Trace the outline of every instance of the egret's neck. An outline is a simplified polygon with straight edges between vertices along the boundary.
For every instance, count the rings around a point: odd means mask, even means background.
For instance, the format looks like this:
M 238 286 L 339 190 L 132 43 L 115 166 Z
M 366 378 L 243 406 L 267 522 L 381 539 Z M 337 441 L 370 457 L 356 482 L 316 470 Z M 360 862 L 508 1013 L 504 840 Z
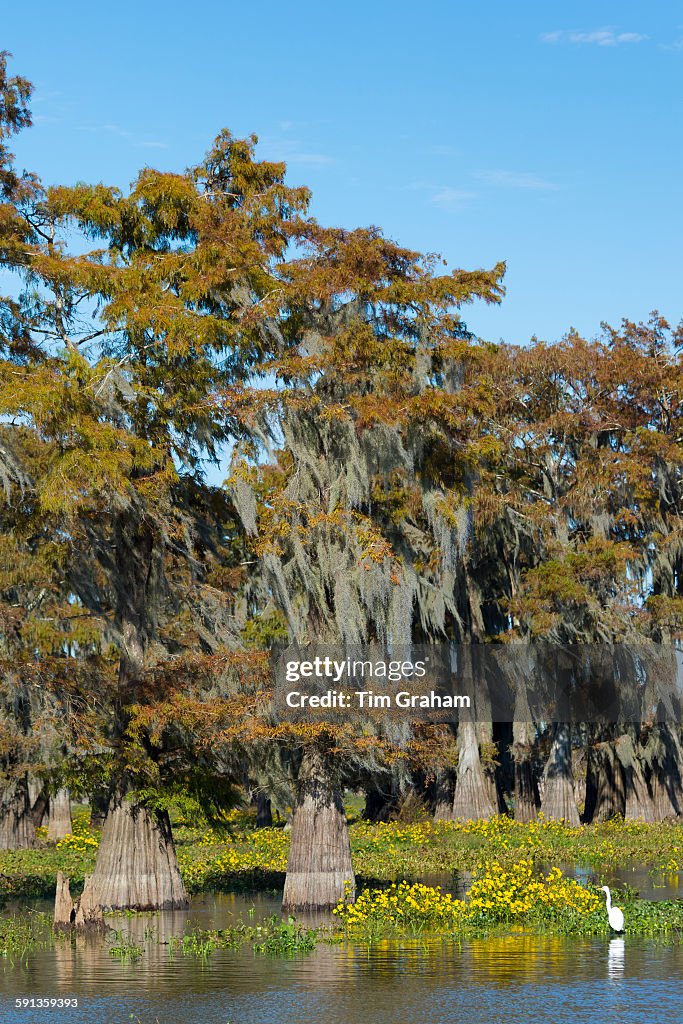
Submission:
M 607 889 L 606 892 L 606 907 L 608 912 L 608 914 L 611 909 L 611 895 L 609 889 Z

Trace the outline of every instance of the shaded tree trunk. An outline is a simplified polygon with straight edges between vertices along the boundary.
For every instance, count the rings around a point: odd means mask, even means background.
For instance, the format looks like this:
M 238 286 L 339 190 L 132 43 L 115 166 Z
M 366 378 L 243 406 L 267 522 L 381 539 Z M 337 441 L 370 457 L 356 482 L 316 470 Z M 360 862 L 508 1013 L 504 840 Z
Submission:
M 537 783 L 533 771 L 533 765 L 528 755 L 519 753 L 515 758 L 515 795 L 514 816 L 515 820 L 526 823 L 536 820 L 540 804 L 540 800 Z
M 188 900 L 179 869 L 167 811 L 155 812 L 134 803 L 125 795 L 130 789 L 125 761 L 119 760 L 116 789 L 109 800 L 94 872 L 87 881 L 79 905 L 84 924 L 96 918 L 99 909 L 173 909 L 187 907 Z M 149 524 L 134 512 L 129 510 L 117 517 L 114 529 L 116 607 L 116 621 L 120 635 L 118 687 L 112 731 L 113 747 L 121 755 L 128 721 L 127 705 L 134 702 L 145 666 L 145 653 L 155 629 L 155 602 L 158 598 L 160 551 Z M 149 738 L 146 734 L 141 741 L 148 755 L 153 756 Z
M 533 764 L 531 742 L 532 738 L 535 734 L 535 729 L 531 723 L 521 722 L 513 722 L 513 729 L 514 790 L 515 796 L 514 814 L 515 820 L 527 823 L 536 819 L 540 805 L 540 798 Z
M 332 908 L 341 898 L 354 899 L 355 883 L 347 824 L 341 797 L 319 751 L 309 749 L 304 756 L 300 771 L 296 804 L 292 821 L 291 841 L 283 899 L 283 910 L 315 910 Z
M 514 797 L 514 762 L 512 754 L 513 732 L 513 722 L 497 722 L 492 724 L 492 737 L 495 744 L 497 764 L 495 771 L 496 791 L 499 813 L 508 814 L 510 805 Z
M 383 791 L 377 784 L 370 784 L 367 789 L 363 817 L 371 822 L 387 821 L 398 815 L 400 800 L 400 795 L 392 785 L 388 791 Z
M 494 738 L 492 721 L 480 721 L 475 728 L 479 746 L 479 758 L 482 768 L 483 775 L 488 788 L 488 796 L 497 813 L 506 813 L 506 806 L 503 787 L 500 778 L 500 749 Z
M 128 909 L 143 910 L 184 908 L 189 904 L 180 873 L 167 812 L 153 812 L 128 800 L 115 798 L 111 803 L 104 825 L 94 873 L 87 881 L 80 905 L 105 909 Z
M 454 780 L 453 773 L 449 771 L 441 771 L 437 773 L 434 785 L 434 820 L 452 820 L 453 816 L 454 790 Z
M 657 725 L 653 744 L 655 752 L 652 761 L 650 780 L 650 787 L 652 795 L 654 821 L 658 821 L 683 815 L 683 754 L 677 726 Z
M 91 811 L 90 814 L 90 828 L 102 828 L 107 817 L 108 800 L 105 794 L 101 792 L 96 792 L 91 795 L 90 800 Z
M 646 779 L 643 765 L 630 735 L 624 734 L 615 741 L 615 745 L 624 773 L 625 803 L 624 816 L 626 820 L 640 820 L 653 823 L 655 819 L 653 803 Z
M 35 829 L 45 824 L 49 824 L 49 815 L 48 811 L 49 805 L 49 799 L 46 791 L 42 789 L 31 803 L 31 816 Z
M 255 794 L 256 812 L 256 826 L 259 828 L 271 827 L 273 823 L 271 799 L 264 793 L 259 791 Z
M 516 683 L 514 716 L 512 726 L 512 754 L 513 760 L 515 804 L 514 813 L 515 820 L 528 822 L 536 820 L 541 803 L 537 774 L 534 767 L 533 752 L 536 736 L 536 729 L 532 721 L 528 698 L 527 687 L 528 678 L 533 674 L 535 661 L 533 653 L 528 649 L 523 652 L 525 656 L 524 660 L 513 666 Z
M 452 816 L 455 820 L 489 819 L 495 816 L 496 808 L 492 802 L 489 783 L 485 776 L 481 763 L 475 726 L 473 722 L 465 720 L 459 723 L 457 738 L 458 760 Z
M 571 729 L 567 723 L 558 723 L 555 727 L 550 753 L 544 774 L 545 783 L 541 810 L 545 817 L 554 820 L 564 820 L 567 825 L 576 826 L 580 825 L 579 813 L 574 794 L 571 751 Z
M 71 833 L 73 828 L 71 814 L 70 794 L 68 789 L 62 788 L 50 798 L 50 815 L 47 838 L 51 841 L 56 841 Z
M 30 808 L 28 784 L 27 779 L 15 779 L 7 785 L 0 799 L 0 849 L 16 850 L 36 847 L 36 837 Z
M 609 741 L 594 744 L 589 748 L 586 781 L 586 802 L 584 816 L 585 821 L 603 822 L 618 816 L 624 816 L 626 807 L 626 782 L 622 764 L 618 756 L 615 744 Z

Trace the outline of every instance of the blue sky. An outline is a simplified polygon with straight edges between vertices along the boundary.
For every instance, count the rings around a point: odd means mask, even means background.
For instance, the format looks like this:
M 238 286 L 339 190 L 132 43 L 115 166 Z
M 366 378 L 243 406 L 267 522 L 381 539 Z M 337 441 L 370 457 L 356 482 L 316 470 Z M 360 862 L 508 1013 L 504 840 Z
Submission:
M 1 46 L 14 52 L 13 69 L 35 82 L 35 126 L 14 144 L 20 164 L 38 171 L 49 182 L 81 179 L 127 185 L 145 164 L 175 171 L 197 161 L 221 127 L 260 136 L 262 156 L 287 160 L 290 183 L 310 185 L 314 192 L 313 212 L 321 221 L 350 227 L 373 223 L 404 245 L 441 253 L 451 266 L 476 267 L 508 260 L 507 295 L 500 308 L 470 307 L 464 315 L 471 328 L 484 337 L 524 344 L 533 334 L 555 341 L 572 325 L 592 337 L 602 321 L 644 317 L 655 307 L 674 322 L 683 317 L 681 237 L 683 62 L 683 6 L 672 2 L 487 3 L 350 0 L 337 6 L 296 0 L 235 5 L 207 0 L 199 5 L 151 0 L 55 4 L 38 0 L 27 15 L 17 3 L 3 13 Z

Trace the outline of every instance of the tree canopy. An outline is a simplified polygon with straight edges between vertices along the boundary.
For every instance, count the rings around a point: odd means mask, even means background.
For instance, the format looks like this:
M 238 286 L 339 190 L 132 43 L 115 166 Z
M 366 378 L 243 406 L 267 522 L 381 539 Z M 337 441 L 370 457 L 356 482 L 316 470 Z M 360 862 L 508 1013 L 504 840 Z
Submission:
M 544 812 L 578 822 L 571 761 L 578 746 L 588 750 L 586 813 L 680 814 L 683 804 L 681 736 L 678 726 L 616 723 L 607 732 L 543 723 L 412 724 L 398 730 L 370 715 L 367 728 L 282 721 L 273 710 L 269 651 L 279 642 L 355 645 L 375 642 L 484 644 L 676 642 L 683 622 L 681 329 L 654 312 L 646 324 L 625 320 L 591 340 L 570 331 L 559 343 L 491 344 L 472 335 L 461 316 L 468 303 L 502 301 L 505 266 L 449 270 L 438 257 L 405 249 L 374 226 L 349 230 L 321 225 L 312 215 L 310 191 L 286 184 L 285 165 L 257 158 L 257 140 L 220 132 L 203 159 L 180 174 L 144 167 L 128 190 L 99 184 L 46 185 L 36 173 L 17 171 L 9 143 L 30 122 L 30 84 L 9 73 L 6 53 L 0 57 L 0 262 L 7 291 L 0 302 L 0 842 L 32 844 L 28 780 L 37 775 L 46 792 L 74 791 L 109 802 L 106 838 L 90 892 L 91 905 L 182 905 L 185 899 L 173 847 L 168 809 L 183 799 L 213 818 L 239 798 L 238 787 L 276 794 L 293 809 L 293 842 L 285 901 L 294 906 L 335 903 L 352 873 L 341 795 L 344 786 L 363 788 L 379 809 L 410 789 L 442 816 L 486 816 L 504 807 L 525 818 Z M 158 894 L 109 880 L 117 844 L 156 848 Z

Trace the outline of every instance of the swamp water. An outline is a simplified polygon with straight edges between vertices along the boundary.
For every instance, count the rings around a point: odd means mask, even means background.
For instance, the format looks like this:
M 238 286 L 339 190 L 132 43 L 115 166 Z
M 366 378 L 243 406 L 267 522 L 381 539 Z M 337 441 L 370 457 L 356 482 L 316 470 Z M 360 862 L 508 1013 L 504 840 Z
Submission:
M 381 942 L 369 949 L 351 944 L 319 945 L 314 951 L 289 958 L 254 954 L 248 945 L 236 951 L 216 950 L 205 961 L 169 951 L 167 941 L 195 927 L 222 928 L 243 920 L 252 923 L 279 911 L 279 899 L 219 895 L 196 898 L 188 912 L 108 917 L 108 925 L 146 950 L 136 963 L 121 962 L 108 952 L 116 940 L 114 931 L 104 938 L 57 941 L 53 948 L 29 953 L 24 964 L 0 961 L 0 1023 L 7 1024 L 46 1022 L 65 1024 L 328 1024 L 477 1024 L 519 1022 L 525 1024 L 598 1024 L 681 1024 L 683 1020 L 683 946 L 674 941 L 630 937 L 610 939 L 547 937 L 519 933 L 460 942 L 407 940 Z M 78 1008 L 15 1008 L 15 998 L 78 998 Z M 677 897 L 677 888 L 655 887 L 648 893 L 648 899 Z M 622 872 L 621 880 L 636 884 L 631 872 Z

